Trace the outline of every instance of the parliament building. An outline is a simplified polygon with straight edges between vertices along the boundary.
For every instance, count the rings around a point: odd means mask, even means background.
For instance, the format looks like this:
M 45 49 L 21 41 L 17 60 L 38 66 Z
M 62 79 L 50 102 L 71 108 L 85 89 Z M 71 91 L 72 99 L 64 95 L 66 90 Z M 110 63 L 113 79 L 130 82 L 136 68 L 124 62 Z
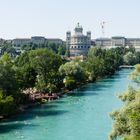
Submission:
M 83 30 L 82 25 L 81 27 L 79 23 L 78 23 L 74 30 L 75 31 L 74 35 L 71 35 L 71 33 L 69 30 L 66 34 L 66 45 L 68 52 L 69 50 L 69 55 L 70 57 L 83 56 L 87 56 L 88 51 L 91 46 L 91 33 L 89 30 L 86 35 L 83 34 Z

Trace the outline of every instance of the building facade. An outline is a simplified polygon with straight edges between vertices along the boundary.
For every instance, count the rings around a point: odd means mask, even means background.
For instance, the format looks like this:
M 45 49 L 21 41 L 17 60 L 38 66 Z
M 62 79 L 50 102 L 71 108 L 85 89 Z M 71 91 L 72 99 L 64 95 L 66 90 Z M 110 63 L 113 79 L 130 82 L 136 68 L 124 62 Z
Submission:
M 41 44 L 48 43 L 53 43 L 57 45 L 61 45 L 65 43 L 64 42 L 62 39 L 56 38 L 47 38 L 40 36 L 34 36 L 30 38 L 17 38 L 12 40 L 12 46 L 18 48 L 16 47 L 20 47 L 26 45 L 30 45 L 31 43 L 39 45 Z
M 43 44 L 46 42 L 46 38 L 41 36 L 33 36 L 32 38 L 31 36 L 31 42 L 34 44 L 38 44 L 36 45 Z
M 64 43 L 65 42 L 61 39 L 57 38 L 47 38 L 47 41 L 48 43 L 52 43 L 58 45 L 63 45 Z
M 78 23 L 74 30 L 75 32 L 74 36 L 73 34 L 72 36 L 70 31 L 69 30 L 66 34 L 66 47 L 69 52 L 70 57 L 80 56 L 83 55 L 81 56 L 86 56 L 90 47 L 91 47 L 91 33 L 89 30 L 86 35 L 83 34 L 83 30 L 82 26 L 78 25 L 80 24 Z
M 123 47 L 126 46 L 126 38 L 124 37 L 112 37 L 111 40 L 111 46 L 119 46 Z
M 109 48 L 116 47 L 120 46 L 118 47 L 127 47 L 125 46 L 132 47 L 133 47 L 137 50 L 135 51 L 140 51 L 140 38 L 128 38 L 116 36 L 117 37 L 105 38 L 98 38 L 94 40 L 92 40 L 96 46 L 100 46 L 104 48 Z
M 15 38 L 17 39 L 13 39 L 12 42 L 12 46 L 15 47 L 20 47 L 25 45 L 29 45 L 31 43 L 31 39 L 27 38 Z
M 112 39 L 106 38 L 101 38 L 93 40 L 94 44 L 94 45 L 99 46 L 106 47 L 107 46 L 111 46 L 112 45 L 111 40 Z

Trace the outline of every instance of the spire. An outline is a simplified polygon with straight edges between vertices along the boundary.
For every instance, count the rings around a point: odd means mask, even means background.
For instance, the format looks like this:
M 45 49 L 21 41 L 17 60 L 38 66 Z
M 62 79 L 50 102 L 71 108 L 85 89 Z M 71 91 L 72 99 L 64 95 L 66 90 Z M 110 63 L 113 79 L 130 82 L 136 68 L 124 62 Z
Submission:
M 81 25 L 80 27 L 80 23 L 78 22 L 76 27 L 75 28 L 75 34 L 82 34 L 83 33 L 83 29 Z
M 78 21 L 77 26 L 78 27 L 80 27 L 80 23 Z

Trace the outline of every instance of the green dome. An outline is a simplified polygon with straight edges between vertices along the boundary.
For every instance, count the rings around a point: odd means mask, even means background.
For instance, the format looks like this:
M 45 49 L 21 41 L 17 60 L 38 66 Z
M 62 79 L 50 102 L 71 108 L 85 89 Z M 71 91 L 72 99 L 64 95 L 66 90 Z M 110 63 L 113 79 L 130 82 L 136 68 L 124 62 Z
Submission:
M 79 22 L 75 28 L 75 33 L 82 33 L 83 31 L 83 30 L 82 26 L 80 26 Z

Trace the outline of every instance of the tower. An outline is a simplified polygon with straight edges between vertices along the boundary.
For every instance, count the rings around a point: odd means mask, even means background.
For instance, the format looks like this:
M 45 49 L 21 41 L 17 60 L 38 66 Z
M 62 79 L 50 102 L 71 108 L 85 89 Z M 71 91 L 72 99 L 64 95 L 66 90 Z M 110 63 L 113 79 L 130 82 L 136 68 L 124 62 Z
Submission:
M 91 32 L 89 31 L 88 30 L 87 35 L 88 39 L 92 40 L 91 39 Z
M 87 40 L 91 47 L 91 32 L 89 31 L 87 31 Z
M 74 30 L 75 30 L 75 35 L 82 34 L 83 32 L 83 30 L 82 25 L 81 27 L 79 23 L 78 23 Z
M 69 30 L 66 34 L 66 46 L 67 56 L 69 56 L 69 52 L 71 39 L 71 32 Z

